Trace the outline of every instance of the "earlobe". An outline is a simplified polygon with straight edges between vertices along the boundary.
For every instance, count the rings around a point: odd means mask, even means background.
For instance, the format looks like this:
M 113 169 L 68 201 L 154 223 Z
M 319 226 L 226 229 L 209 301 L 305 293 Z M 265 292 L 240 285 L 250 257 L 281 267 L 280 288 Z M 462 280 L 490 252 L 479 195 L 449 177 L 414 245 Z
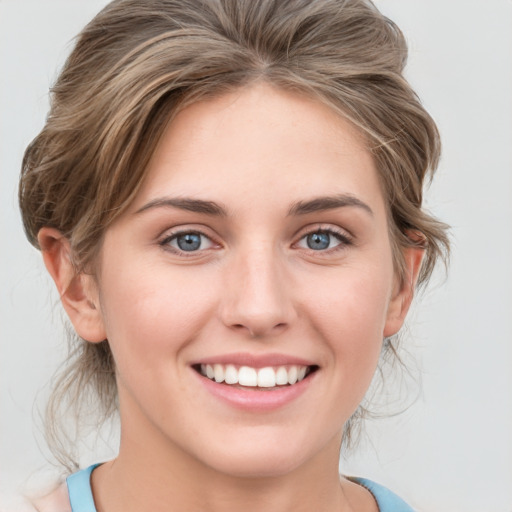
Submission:
M 71 258 L 71 249 L 68 239 L 54 228 L 42 227 L 38 234 L 38 239 L 45 265 L 55 283 L 63 306 L 79 336 L 90 342 L 100 342 L 106 340 L 106 335 L 103 320 L 100 309 L 96 284 L 92 276 L 81 273 L 77 273 Z
M 405 248 L 403 252 L 406 273 L 403 282 L 398 285 L 389 304 L 386 322 L 383 335 L 384 338 L 392 336 L 398 332 L 402 326 L 413 299 L 416 285 L 425 251 L 424 247 L 418 245 Z

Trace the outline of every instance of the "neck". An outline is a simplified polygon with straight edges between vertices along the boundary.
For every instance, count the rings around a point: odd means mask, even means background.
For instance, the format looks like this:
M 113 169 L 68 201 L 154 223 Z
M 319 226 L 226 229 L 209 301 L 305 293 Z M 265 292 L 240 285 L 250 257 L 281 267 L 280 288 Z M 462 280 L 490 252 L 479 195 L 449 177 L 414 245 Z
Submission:
M 139 446 L 129 443 L 122 444 L 118 458 L 99 467 L 93 474 L 92 485 L 98 512 L 125 512 L 150 510 L 154 512 L 177 510 L 220 512 L 253 512 L 270 509 L 274 512 L 304 512 L 313 510 L 334 511 L 338 512 L 352 510 L 338 474 L 338 448 L 339 442 L 336 438 L 315 459 L 285 473 L 268 476 L 240 476 L 224 473 L 204 465 L 176 447 L 170 447 L 164 452 L 151 450 L 147 445 Z
M 132 414 L 121 419 L 122 430 L 119 457 L 99 467 L 92 473 L 92 489 L 98 512 L 167 512 L 171 510 L 185 510 L 193 512 L 253 512 L 270 509 L 274 512 L 309 512 L 316 509 L 327 512 L 372 511 L 377 510 L 372 496 L 361 487 L 339 477 L 338 469 L 341 432 L 326 440 L 321 449 L 286 464 L 288 453 L 300 453 L 302 446 L 294 446 L 284 451 L 277 444 L 275 453 L 284 456 L 286 460 L 275 459 L 271 435 L 264 445 L 258 429 L 255 439 L 264 448 L 270 460 L 260 459 L 253 465 L 246 465 L 242 451 L 250 440 L 239 445 L 231 443 L 228 435 L 223 441 L 234 457 L 223 457 L 222 453 L 215 454 L 208 444 L 194 446 L 198 453 L 192 452 L 171 439 L 142 414 Z M 259 457 L 259 451 L 248 450 L 248 457 Z M 187 436 L 199 435 L 191 431 Z

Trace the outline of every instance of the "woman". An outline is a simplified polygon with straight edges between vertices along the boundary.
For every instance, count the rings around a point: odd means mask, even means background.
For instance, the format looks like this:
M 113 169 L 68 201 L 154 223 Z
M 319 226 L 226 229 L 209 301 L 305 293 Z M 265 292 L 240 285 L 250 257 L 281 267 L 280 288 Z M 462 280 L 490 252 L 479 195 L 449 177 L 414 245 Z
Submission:
M 394 349 L 393 338 L 403 324 L 416 287 L 425 283 L 448 245 L 444 226 L 421 210 L 423 180 L 436 166 L 440 149 L 436 127 L 402 76 L 407 50 L 399 30 L 367 1 L 125 1 L 112 2 L 84 29 L 54 88 L 48 123 L 25 152 L 19 199 L 29 240 L 39 248 L 80 341 L 75 365 L 65 373 L 55 397 L 92 387 L 108 416 L 119 405 L 121 441 L 117 458 L 71 476 L 41 507 L 51 510 L 228 510 L 243 507 L 253 510 L 409 510 L 408 506 L 385 489 L 367 480 L 338 477 L 338 458 L 382 353 Z

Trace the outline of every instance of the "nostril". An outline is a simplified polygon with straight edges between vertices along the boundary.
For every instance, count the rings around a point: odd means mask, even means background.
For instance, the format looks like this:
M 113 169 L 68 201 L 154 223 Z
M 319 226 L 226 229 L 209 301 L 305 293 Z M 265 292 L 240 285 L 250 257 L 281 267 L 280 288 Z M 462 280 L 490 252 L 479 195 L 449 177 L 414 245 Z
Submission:
M 231 329 L 238 331 L 244 331 L 253 338 L 262 338 L 268 336 L 272 336 L 272 334 L 276 334 L 276 331 L 281 331 L 288 325 L 285 323 L 279 323 L 273 326 L 265 325 L 264 324 L 258 325 L 254 322 L 248 322 L 248 326 L 240 323 L 231 325 Z

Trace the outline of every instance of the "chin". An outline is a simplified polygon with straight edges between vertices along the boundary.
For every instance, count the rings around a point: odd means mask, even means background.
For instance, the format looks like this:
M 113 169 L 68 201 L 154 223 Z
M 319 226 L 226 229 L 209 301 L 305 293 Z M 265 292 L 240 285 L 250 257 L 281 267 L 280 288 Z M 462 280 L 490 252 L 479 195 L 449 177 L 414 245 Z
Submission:
M 202 453 L 201 461 L 218 473 L 240 478 L 273 478 L 287 475 L 295 471 L 315 454 L 317 450 L 312 447 L 308 448 L 304 443 L 297 439 L 293 440 L 288 436 L 284 439 L 280 438 L 266 439 L 254 439 L 254 436 L 247 436 L 246 439 L 234 439 L 226 445 L 222 443 L 216 450 L 211 443 L 207 453 Z
M 215 471 L 235 478 L 257 479 L 268 478 L 274 478 L 284 476 L 291 473 L 301 466 L 302 461 L 296 454 L 292 457 L 284 457 L 273 454 L 264 455 L 260 453 L 258 456 L 251 457 L 229 456 L 224 457 L 223 460 L 217 460 L 215 465 L 211 466 Z

